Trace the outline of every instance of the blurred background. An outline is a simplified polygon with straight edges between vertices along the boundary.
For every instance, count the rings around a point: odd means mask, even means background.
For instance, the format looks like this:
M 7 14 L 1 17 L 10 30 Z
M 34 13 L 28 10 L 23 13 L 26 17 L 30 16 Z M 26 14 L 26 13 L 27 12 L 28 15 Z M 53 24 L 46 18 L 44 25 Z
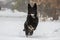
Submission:
M 28 12 L 28 6 L 27 6 L 29 2 L 32 6 L 32 4 L 36 3 L 38 8 L 37 13 L 38 11 L 39 17 L 40 18 L 44 18 L 41 20 L 45 21 L 45 19 L 50 18 L 54 20 L 58 20 L 60 15 L 60 0 L 0 0 L 0 10 L 7 8 L 7 9 L 11 9 L 13 12 L 15 9 L 18 10 L 20 12 Z

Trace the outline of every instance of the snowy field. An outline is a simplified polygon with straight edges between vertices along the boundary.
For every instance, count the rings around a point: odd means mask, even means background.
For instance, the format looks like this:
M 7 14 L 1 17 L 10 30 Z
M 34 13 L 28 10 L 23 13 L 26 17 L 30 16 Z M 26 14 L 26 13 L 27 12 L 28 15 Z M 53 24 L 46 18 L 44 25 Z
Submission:
M 23 31 L 24 25 L 24 21 L 25 23 L 26 17 L 27 15 L 23 12 L 19 12 L 15 10 L 15 12 L 12 12 L 9 8 L 7 11 L 7 8 L 4 12 L 4 10 L 2 11 L 1 9 L 0 14 L 0 40 L 60 40 L 60 21 L 52 21 L 40 22 L 40 20 L 36 30 L 33 35 L 33 36 L 27 38 L 26 36 L 25 38 L 25 33 Z

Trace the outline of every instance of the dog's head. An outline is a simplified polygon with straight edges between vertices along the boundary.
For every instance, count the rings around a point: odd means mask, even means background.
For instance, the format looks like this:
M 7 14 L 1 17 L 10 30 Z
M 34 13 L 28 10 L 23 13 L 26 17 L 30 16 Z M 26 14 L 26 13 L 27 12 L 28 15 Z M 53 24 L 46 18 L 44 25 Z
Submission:
M 32 15 L 30 16 L 35 17 L 37 14 L 37 7 L 36 2 L 32 8 L 30 4 L 28 4 L 28 15 Z

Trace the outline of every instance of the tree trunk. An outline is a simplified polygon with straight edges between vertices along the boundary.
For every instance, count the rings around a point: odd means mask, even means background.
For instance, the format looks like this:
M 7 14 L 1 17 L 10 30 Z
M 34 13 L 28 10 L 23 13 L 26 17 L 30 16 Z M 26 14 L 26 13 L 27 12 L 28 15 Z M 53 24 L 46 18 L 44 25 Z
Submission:
M 54 9 L 53 12 L 53 20 L 58 20 L 59 18 L 58 14 L 56 13 L 56 9 Z

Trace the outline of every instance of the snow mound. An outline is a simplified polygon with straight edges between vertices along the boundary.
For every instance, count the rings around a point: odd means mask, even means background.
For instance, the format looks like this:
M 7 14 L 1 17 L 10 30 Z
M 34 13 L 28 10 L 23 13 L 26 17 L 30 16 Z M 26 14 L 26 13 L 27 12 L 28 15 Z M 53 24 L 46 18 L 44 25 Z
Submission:
M 18 10 L 14 10 L 14 12 L 10 9 L 4 9 L 6 10 L 1 10 L 0 12 L 0 16 L 7 16 L 8 17 L 13 16 L 11 17 L 16 16 L 14 17 L 26 16 L 27 14 L 27 13 L 16 11 Z

